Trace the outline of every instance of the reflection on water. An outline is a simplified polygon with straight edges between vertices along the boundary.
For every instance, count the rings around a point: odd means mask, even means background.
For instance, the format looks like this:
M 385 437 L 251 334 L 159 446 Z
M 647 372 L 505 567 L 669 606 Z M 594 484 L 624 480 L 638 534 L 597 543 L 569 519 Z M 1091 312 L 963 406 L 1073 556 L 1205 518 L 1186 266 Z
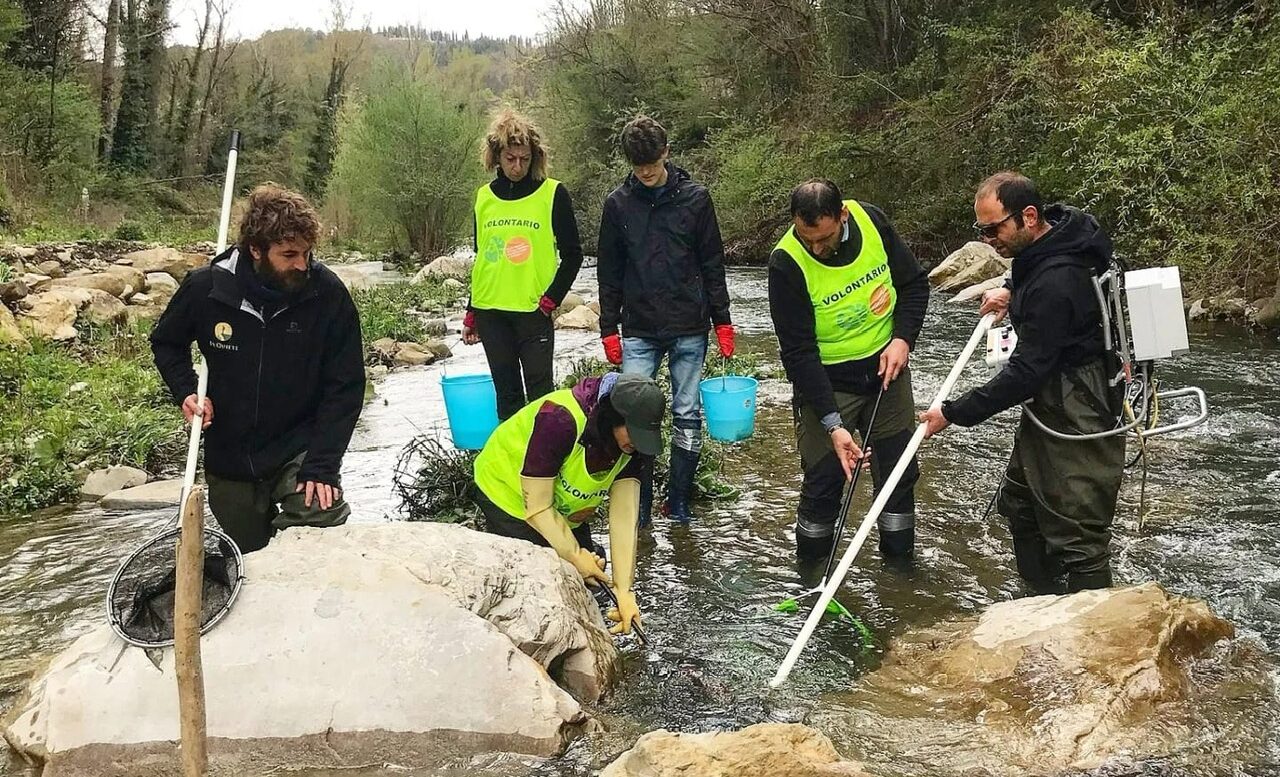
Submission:
M 955 775 L 970 744 L 961 729 L 938 726 L 882 731 L 849 727 L 840 696 L 865 672 L 876 667 L 888 641 L 905 630 L 972 613 L 1018 594 L 1006 530 L 997 516 L 983 516 L 1010 449 L 1014 413 L 972 430 L 953 429 L 922 449 L 917 562 L 906 572 L 882 565 L 873 541 L 867 543 L 839 595 L 876 636 L 869 645 L 848 622 L 823 622 L 785 688 L 770 693 L 767 684 L 804 618 L 773 611 L 775 603 L 804 589 L 793 558 L 791 526 L 800 479 L 788 405 L 789 387 L 781 381 L 765 383 L 756 438 L 736 446 L 725 473 L 742 491 L 735 501 L 700 505 L 691 527 L 670 526 L 661 516 L 642 538 L 638 590 L 651 645 L 626 644 L 624 685 L 599 713 L 611 731 L 574 744 L 565 758 L 547 761 L 505 755 L 461 760 L 439 775 L 590 775 L 648 731 L 658 728 L 693 731 L 738 727 L 768 720 L 814 722 L 843 748 L 890 774 Z M 1191 354 L 1161 368 L 1165 386 L 1198 384 L 1210 394 L 1212 419 L 1200 428 L 1150 442 L 1145 529 L 1138 533 L 1139 470 L 1126 478 L 1116 529 L 1116 575 L 1119 582 L 1158 581 L 1173 592 L 1206 599 L 1214 611 L 1236 624 L 1240 637 L 1196 669 L 1195 681 L 1206 697 L 1189 719 L 1169 722 L 1187 734 L 1174 758 L 1100 770 L 1094 774 L 1267 774 L 1280 759 L 1272 654 L 1280 645 L 1280 525 L 1274 518 L 1280 496 L 1280 352 L 1273 340 L 1227 327 L 1194 333 Z M 80 509 L 0 524 L 0 705 L 8 707 L 26 682 L 34 657 L 53 653 L 88 626 L 101 622 L 102 599 L 118 558 L 168 517 L 165 511 L 125 516 Z M 398 451 L 417 432 L 444 428 L 438 366 L 393 374 L 379 384 L 344 464 L 344 481 L 358 520 L 394 520 L 398 511 L 389 480 Z M 936 298 L 912 367 L 918 401 L 930 399 L 977 318 L 973 309 L 945 306 Z M 730 278 L 741 348 L 776 362 L 761 271 L 735 271 Z M 599 351 L 595 334 L 559 331 L 557 349 L 563 362 Z M 483 370 L 481 348 L 458 346 L 448 371 Z M 985 370 L 976 359 L 960 387 L 982 381 Z M 594 277 L 586 271 L 577 285 L 593 299 Z M 855 502 L 855 513 L 866 511 L 866 492 Z

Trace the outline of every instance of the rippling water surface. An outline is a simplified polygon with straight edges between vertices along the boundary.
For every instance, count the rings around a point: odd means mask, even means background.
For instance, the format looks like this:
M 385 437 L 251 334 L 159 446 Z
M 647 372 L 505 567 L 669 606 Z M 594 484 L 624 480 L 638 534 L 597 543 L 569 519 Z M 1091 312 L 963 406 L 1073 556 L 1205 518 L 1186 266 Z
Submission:
M 564 758 L 548 761 L 503 755 L 461 760 L 441 775 L 589 775 L 629 746 L 640 733 L 658 728 L 688 731 L 734 728 L 769 720 L 813 722 L 845 751 L 887 774 L 950 775 L 974 755 L 962 729 L 888 730 L 846 714 L 842 692 L 879 663 L 886 643 L 905 630 L 971 614 L 1018 594 L 1007 531 L 998 518 L 983 516 L 1011 446 L 1014 412 L 973 430 L 951 430 L 922 449 L 917 562 L 907 573 L 883 565 L 869 540 L 839 597 L 875 634 L 869 645 L 848 622 L 826 622 L 819 628 L 785 689 L 769 693 L 766 685 L 800 627 L 803 616 L 776 613 L 772 605 L 804 587 L 794 561 L 791 527 L 800 479 L 785 381 L 762 384 L 757 434 L 728 455 L 725 474 L 742 491 L 736 500 L 700 505 L 691 527 L 670 526 L 660 516 L 641 541 L 637 588 L 651 643 L 646 649 L 627 641 L 623 687 L 599 712 L 611 731 L 576 743 Z M 1210 396 L 1212 418 L 1199 428 L 1149 443 L 1145 522 L 1139 532 L 1140 469 L 1129 473 L 1123 489 L 1114 545 L 1118 583 L 1156 580 L 1173 592 L 1202 598 L 1237 627 L 1239 637 L 1196 670 L 1205 701 L 1178 725 L 1184 745 L 1168 760 L 1111 766 L 1096 775 L 1259 775 L 1280 773 L 1280 714 L 1276 708 L 1274 655 L 1280 647 L 1280 356 L 1275 339 L 1228 327 L 1195 330 L 1190 354 L 1163 366 L 1165 386 L 1199 384 Z M 28 679 L 35 659 L 52 654 L 102 619 L 102 598 L 119 557 L 169 517 L 167 511 L 124 515 L 81 508 L 0 522 L 0 709 L 10 707 Z M 440 370 L 469 371 L 484 364 L 481 348 L 460 346 L 446 365 L 396 373 L 380 382 L 345 460 L 344 478 L 357 520 L 396 520 L 398 511 L 389 478 L 400 448 L 417 432 L 443 428 Z M 936 297 L 912 364 L 917 402 L 929 401 L 976 321 L 974 308 L 946 306 Z M 743 270 L 730 275 L 741 348 L 777 364 L 762 272 Z M 562 361 L 599 352 L 594 334 L 560 331 L 556 349 Z M 984 367 L 975 359 L 960 388 L 984 380 Z M 593 299 L 595 278 L 585 270 L 578 289 Z M 10 762 L 0 773 L 21 774 L 21 766 Z M 854 513 L 870 504 L 864 490 Z

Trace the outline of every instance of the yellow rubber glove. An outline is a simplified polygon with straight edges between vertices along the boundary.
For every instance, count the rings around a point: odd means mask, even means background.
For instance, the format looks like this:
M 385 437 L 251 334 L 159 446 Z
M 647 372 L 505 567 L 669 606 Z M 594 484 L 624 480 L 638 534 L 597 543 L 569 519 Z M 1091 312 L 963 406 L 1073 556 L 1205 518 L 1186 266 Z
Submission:
M 588 585 L 595 583 L 611 584 L 610 578 L 604 571 L 605 561 L 590 551 L 580 547 L 568 523 L 553 507 L 554 479 L 521 477 L 521 484 L 524 497 L 527 523 L 539 533 L 559 556 L 573 565 Z
M 612 633 L 630 633 L 633 624 L 640 625 L 640 612 L 631 589 L 634 581 L 636 554 L 640 485 L 638 479 L 628 478 L 614 483 L 610 491 L 609 516 L 610 550 L 612 557 L 614 584 L 613 589 L 618 601 L 618 607 L 610 610 L 607 616 L 617 624 L 610 629 Z

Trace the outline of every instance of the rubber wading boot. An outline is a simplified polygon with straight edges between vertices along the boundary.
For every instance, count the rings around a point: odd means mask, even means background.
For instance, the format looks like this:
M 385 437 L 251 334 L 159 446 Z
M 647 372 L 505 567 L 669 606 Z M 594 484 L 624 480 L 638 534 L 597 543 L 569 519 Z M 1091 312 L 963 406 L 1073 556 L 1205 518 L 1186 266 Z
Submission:
M 650 526 L 653 500 L 653 477 L 652 462 L 641 471 L 640 490 L 638 512 L 638 527 L 642 529 Z
M 910 559 L 914 554 L 915 531 L 915 513 L 895 513 L 883 512 L 877 519 L 879 534 L 879 547 L 883 557 L 895 559 Z
M 671 520 L 687 525 L 692 520 L 691 507 L 695 478 L 700 458 L 699 454 L 673 445 L 670 451 L 670 462 L 668 482 L 667 511 Z
M 1085 573 L 1069 572 L 1067 579 L 1067 593 L 1073 593 L 1085 590 L 1110 588 L 1112 584 L 1112 576 L 1109 568 L 1098 571 Z
M 796 538 L 797 558 L 802 561 L 808 561 L 827 558 L 835 541 L 834 534 L 830 534 L 820 537 L 810 537 L 797 531 Z
M 1064 589 L 1061 580 L 1064 571 L 1058 561 L 1049 554 L 1044 540 L 1038 536 L 1014 536 L 1013 541 L 1017 570 L 1032 595 L 1062 594 Z

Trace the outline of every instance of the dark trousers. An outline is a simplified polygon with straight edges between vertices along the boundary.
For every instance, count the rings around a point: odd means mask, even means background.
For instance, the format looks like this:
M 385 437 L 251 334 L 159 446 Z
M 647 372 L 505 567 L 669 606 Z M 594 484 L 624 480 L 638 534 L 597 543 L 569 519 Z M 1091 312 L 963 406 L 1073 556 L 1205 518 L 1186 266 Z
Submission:
M 830 549 L 844 491 L 848 484 L 830 438 L 816 412 L 807 405 L 798 405 L 795 417 L 797 440 L 803 471 L 803 480 L 797 508 L 796 544 L 802 556 L 825 555 Z M 866 438 L 877 396 L 835 391 L 836 404 L 844 423 L 859 432 L 865 446 L 869 442 L 872 449 L 871 473 L 877 495 L 905 450 L 913 433 L 916 415 L 909 369 L 905 369 L 883 394 L 870 441 Z M 881 534 L 881 548 L 887 555 L 909 554 L 914 540 L 914 487 L 920 474 L 914 456 L 903 476 L 895 487 L 878 522 Z M 887 547 L 885 541 L 889 533 L 895 535 L 895 546 Z
M 309 507 L 305 504 L 305 493 L 297 491 L 297 475 L 305 456 L 304 452 L 288 462 L 275 473 L 260 481 L 238 481 L 224 479 L 205 472 L 210 509 L 219 525 L 244 554 L 264 548 L 277 531 L 294 526 L 330 527 L 345 523 L 352 510 L 341 496 L 326 510 L 320 507 L 318 498 L 314 496 Z
M 522 312 L 476 309 L 475 314 L 476 328 L 483 345 L 495 387 L 499 420 L 506 420 L 530 402 L 552 392 L 555 388 L 553 374 L 554 328 L 550 317 L 540 311 Z
M 1040 429 L 1024 412 L 1016 433 L 1013 453 L 998 494 L 997 509 L 1008 519 L 1019 573 L 1036 590 L 1052 590 L 1052 581 L 1066 571 L 1070 591 L 1109 586 L 1111 529 L 1123 472 L 1126 439 L 1120 435 L 1092 441 L 1061 440 Z M 1107 383 L 1108 374 L 1102 359 L 1072 372 L 1051 377 L 1028 406 L 1047 427 L 1065 433 L 1093 433 L 1114 427 L 1113 407 L 1118 403 Z
M 484 516 L 486 531 L 496 535 L 526 540 L 541 547 L 550 547 L 546 539 L 525 521 L 509 514 L 490 500 L 481 492 L 477 491 L 476 502 Z M 604 558 L 603 549 L 595 545 L 592 539 L 588 521 L 583 523 L 573 530 L 573 534 L 582 548 L 592 551 Z

